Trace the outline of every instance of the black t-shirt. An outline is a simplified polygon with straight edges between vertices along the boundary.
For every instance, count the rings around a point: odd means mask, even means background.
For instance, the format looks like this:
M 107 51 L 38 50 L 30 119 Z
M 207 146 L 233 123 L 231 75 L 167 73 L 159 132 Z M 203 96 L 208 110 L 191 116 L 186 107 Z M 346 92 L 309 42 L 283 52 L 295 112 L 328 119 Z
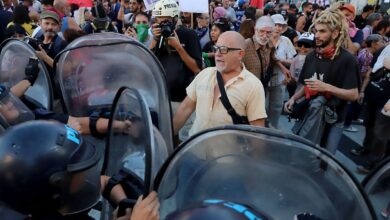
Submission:
M 160 61 L 164 68 L 166 75 L 168 88 L 171 100 L 172 101 L 181 102 L 186 96 L 186 87 L 190 84 L 193 79 L 195 75 L 186 65 L 178 53 L 178 52 L 171 48 L 168 52 L 167 46 L 163 45 L 161 49 L 157 49 L 158 44 L 154 50 L 156 55 Z M 202 60 L 201 49 L 199 40 L 195 31 L 193 30 L 181 27 L 176 30 L 176 32 L 181 44 L 185 50 L 196 62 L 199 68 L 203 67 L 202 66 Z
M 52 57 L 50 58 L 54 59 L 56 55 L 64 49 L 67 45 L 66 41 L 65 41 L 60 37 L 57 35 L 53 38 L 52 43 L 48 44 L 41 44 L 42 48 L 45 50 L 49 57 Z M 55 80 L 58 79 L 54 76 L 56 75 L 54 69 L 45 62 L 45 65 L 50 75 L 52 86 L 53 84 L 53 87 L 57 84 Z M 59 88 L 53 88 L 54 92 L 54 98 L 57 99 L 60 97 L 59 94 Z M 44 37 L 43 35 L 37 38 L 41 41 L 39 42 L 43 42 Z
M 312 24 L 312 18 L 304 15 L 305 14 L 302 14 L 298 17 L 302 17 L 302 16 L 304 17 L 306 22 L 305 21 L 305 25 L 303 29 L 305 32 L 308 32 L 309 29 Z
M 293 29 L 295 29 L 297 21 L 297 16 L 294 14 L 288 13 L 288 20 L 287 22 L 288 26 L 292 28 Z
M 357 15 L 354 20 L 353 22 L 354 22 L 357 28 L 362 29 L 366 26 L 366 19 L 364 19 L 361 15 Z
M 298 36 L 297 32 L 293 29 L 290 27 L 287 28 L 287 29 L 282 35 L 290 39 L 291 42 L 294 43 L 294 38 Z
M 328 59 L 321 59 L 317 56 L 315 51 L 310 52 L 307 56 L 300 75 L 299 82 L 305 85 L 304 79 L 316 78 L 328 84 L 344 89 L 352 89 L 360 87 L 359 67 L 356 59 L 349 52 L 342 48 L 341 47 L 340 53 L 334 60 Z M 331 102 L 337 106 L 339 113 L 343 106 L 344 102 L 338 101 Z

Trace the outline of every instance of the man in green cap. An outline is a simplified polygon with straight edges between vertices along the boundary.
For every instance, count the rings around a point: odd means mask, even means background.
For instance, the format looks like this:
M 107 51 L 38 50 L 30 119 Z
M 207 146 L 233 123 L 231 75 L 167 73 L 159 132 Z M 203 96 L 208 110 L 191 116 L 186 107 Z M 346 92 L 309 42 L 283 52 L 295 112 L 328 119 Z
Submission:
M 53 11 L 49 10 L 44 10 L 41 14 L 39 23 L 41 28 L 41 34 L 37 34 L 35 37 L 39 42 L 37 50 L 37 56 L 46 63 L 48 68 L 50 72 L 52 72 L 53 62 L 54 57 L 62 50 L 66 47 L 67 43 L 60 37 L 59 37 L 57 33 L 60 29 L 59 17 L 57 13 Z

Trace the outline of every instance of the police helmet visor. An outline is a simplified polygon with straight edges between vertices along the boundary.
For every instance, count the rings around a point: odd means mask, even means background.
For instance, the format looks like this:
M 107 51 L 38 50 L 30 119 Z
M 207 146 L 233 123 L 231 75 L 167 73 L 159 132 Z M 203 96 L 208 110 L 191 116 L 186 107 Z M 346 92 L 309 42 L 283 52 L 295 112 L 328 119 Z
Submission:
M 29 110 L 27 106 L 22 103 L 20 99 L 15 96 L 9 89 L 4 86 L 0 86 L 0 115 L 2 118 L 7 123 L 3 126 L 14 125 L 27 121 L 35 120 L 34 119 L 34 114 Z
M 62 203 L 59 212 L 64 215 L 68 215 L 78 213 L 90 209 L 99 201 L 101 193 L 99 161 L 101 153 L 95 146 L 85 141 L 84 140 L 80 149 L 70 160 L 71 163 L 67 166 L 67 172 L 61 180 L 65 184 L 61 184 L 61 201 Z

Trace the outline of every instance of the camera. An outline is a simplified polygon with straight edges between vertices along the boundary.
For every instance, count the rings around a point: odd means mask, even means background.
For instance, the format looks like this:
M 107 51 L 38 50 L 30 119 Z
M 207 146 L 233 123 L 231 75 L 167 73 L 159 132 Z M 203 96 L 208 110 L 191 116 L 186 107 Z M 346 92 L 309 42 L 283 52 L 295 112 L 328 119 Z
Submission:
M 126 31 L 128 28 L 134 28 L 132 23 L 130 22 L 131 23 L 126 23 L 125 22 L 124 27 Z
M 26 38 L 25 41 L 27 43 L 33 48 L 36 50 L 40 50 L 39 45 L 43 44 L 42 43 L 42 42 L 34 38 Z
M 174 28 L 174 24 L 171 22 L 162 22 L 162 24 L 161 22 L 159 26 L 161 29 L 161 33 L 162 37 L 167 38 L 173 35 Z

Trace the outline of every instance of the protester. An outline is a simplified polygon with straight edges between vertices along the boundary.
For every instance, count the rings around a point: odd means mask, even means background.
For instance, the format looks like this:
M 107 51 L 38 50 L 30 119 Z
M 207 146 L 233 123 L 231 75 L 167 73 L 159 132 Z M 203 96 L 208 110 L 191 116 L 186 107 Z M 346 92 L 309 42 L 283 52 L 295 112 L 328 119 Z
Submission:
M 33 32 L 33 31 L 37 26 L 34 24 L 32 22 L 29 16 L 27 8 L 25 6 L 19 5 L 14 8 L 13 14 L 13 18 L 12 22 L 8 23 L 7 28 L 9 28 L 12 26 L 16 25 L 16 24 L 22 27 L 29 37 L 30 36 L 31 36 Z
M 362 29 L 365 27 L 367 22 L 367 18 L 370 14 L 374 13 L 374 5 L 368 4 L 366 5 L 365 5 L 361 14 L 356 16 L 354 20 L 354 24 L 355 23 L 357 28 Z
M 292 60 L 296 53 L 294 46 L 288 38 L 282 35 L 283 32 L 287 24 L 282 15 L 276 14 L 271 16 L 271 18 L 275 24 L 275 28 L 271 38 L 272 45 L 275 47 L 275 56 L 279 63 L 274 64 L 272 73 L 268 87 L 267 98 L 267 102 L 268 126 L 275 129 L 279 129 L 279 119 L 282 112 L 283 107 L 284 95 L 286 87 L 285 83 L 291 80 L 291 75 L 289 70 Z
M 56 10 L 60 13 L 61 32 L 64 33 L 65 30 L 69 28 L 71 29 L 80 30 L 80 28 L 79 26 L 73 17 L 71 17 L 71 8 L 69 2 L 66 0 L 54 0 L 53 5 Z
M 197 22 L 197 26 L 195 29 L 196 32 L 198 36 L 200 42 L 201 48 L 205 48 L 203 47 L 210 41 L 210 37 L 209 20 L 210 20 L 209 15 L 208 13 L 204 13 L 202 14 L 198 14 L 196 17 Z
M 60 29 L 60 20 L 58 14 L 52 11 L 46 10 L 41 13 L 40 28 L 41 26 L 41 35 L 34 36 L 40 43 L 36 49 L 37 51 L 37 55 L 40 59 L 44 61 L 49 70 L 53 75 L 54 78 L 54 73 L 52 72 L 53 68 L 53 62 L 56 55 L 67 46 L 66 42 L 60 37 L 59 37 L 57 33 Z
M 364 34 L 364 39 L 365 41 L 367 37 L 372 34 L 374 29 L 382 19 L 382 18 L 381 14 L 377 13 L 372 13 L 374 14 L 370 14 L 367 18 L 367 22 L 366 25 L 362 30 Z
M 251 19 L 247 19 L 242 22 L 240 27 L 239 32 L 244 38 L 244 39 L 248 39 L 253 37 L 255 33 L 255 22 Z
M 256 21 L 255 28 L 255 32 L 254 36 L 250 39 L 245 40 L 246 45 L 245 50 L 245 55 L 243 59 L 243 62 L 248 70 L 250 72 L 260 79 L 264 87 L 267 87 L 269 79 L 269 66 L 272 66 L 271 62 L 276 61 L 276 59 L 274 55 L 275 49 L 271 44 L 270 41 L 275 25 L 270 17 L 266 16 L 263 16 Z
M 342 133 L 342 129 L 335 126 L 335 123 L 342 120 L 345 105 L 345 101 L 354 101 L 358 99 L 359 74 L 358 65 L 355 58 L 348 52 L 342 48 L 342 44 L 347 35 L 346 28 L 343 15 L 336 4 L 323 12 L 314 24 L 316 50 L 308 54 L 302 69 L 299 80 L 304 86 L 295 93 L 285 105 L 285 111 L 292 112 L 294 104 L 297 100 L 304 96 L 310 99 L 304 118 L 313 117 L 309 120 L 304 120 L 297 121 L 293 129 L 294 133 L 302 136 L 325 148 L 334 154 L 336 152 Z M 324 109 L 328 106 L 327 111 Z
M 385 45 L 383 43 L 383 38 L 377 34 L 373 34 L 368 37 L 365 42 L 367 47 L 359 51 L 359 53 L 357 57 L 359 65 L 360 73 L 360 79 L 362 83 L 367 76 L 368 78 L 371 71 L 370 65 L 373 59 L 373 54 Z M 355 102 L 348 104 L 345 121 L 344 122 L 344 127 L 345 131 L 352 132 L 358 132 L 357 128 L 352 126 L 352 121 L 358 118 L 362 108 L 364 95 L 364 90 L 359 91 L 359 99 Z
M 299 81 L 300 75 L 301 72 L 307 55 L 311 52 L 314 46 L 314 37 L 313 33 L 305 32 L 299 38 L 296 45 L 297 54 L 293 59 L 292 63 L 290 67 L 291 79 L 287 84 L 288 93 L 290 98 L 294 95 L 296 89 L 301 87 L 302 85 L 301 84 L 297 85 Z
M 310 27 L 312 23 L 312 20 L 311 13 L 313 9 L 312 3 L 308 2 L 304 2 L 302 5 L 302 12 L 297 21 L 296 26 L 295 28 L 297 32 L 301 33 L 308 32 Z
M 134 15 L 134 23 L 133 21 L 134 28 L 130 27 L 125 31 L 125 35 L 133 38 L 136 39 L 142 43 L 146 46 L 149 47 L 153 39 L 153 35 L 149 32 L 150 26 L 150 18 L 147 13 L 141 12 Z
M 346 37 L 345 48 L 346 49 L 354 55 L 356 55 L 361 46 L 363 42 L 364 35 L 362 31 L 358 29 L 353 21 L 355 17 L 356 10 L 354 6 L 351 4 L 344 4 L 340 9 L 344 15 L 347 23 L 348 29 L 348 36 Z
M 213 23 L 210 34 L 211 39 L 202 49 L 202 56 L 206 67 L 214 67 L 215 65 L 215 54 L 213 48 L 218 39 L 221 34 L 231 29 L 226 18 L 220 18 Z
M 267 116 L 265 112 L 265 105 L 264 90 L 260 81 L 251 73 L 247 71 L 241 62 L 244 56 L 244 51 L 245 45 L 244 38 L 236 32 L 229 31 L 222 34 L 214 47 L 215 51 L 215 55 L 216 67 L 208 68 L 199 73 L 192 83 L 187 88 L 187 96 L 176 111 L 173 120 L 175 133 L 177 133 L 194 111 L 196 111 L 194 124 L 190 131 L 190 136 L 205 129 L 221 125 L 237 123 L 233 117 L 228 111 L 223 101 L 218 98 L 224 92 L 220 90 L 219 82 L 223 84 L 227 94 L 227 98 L 233 107 L 237 117 L 246 117 L 248 122 L 252 125 L 260 126 L 264 126 L 264 121 Z M 217 79 L 220 72 L 221 79 Z
M 176 25 L 179 18 L 179 8 L 177 4 L 174 0 L 161 0 L 154 5 L 153 14 L 155 18 L 155 22 L 152 27 L 153 36 L 153 40 L 150 47 L 159 59 L 167 74 L 167 84 L 172 106 L 174 112 L 186 96 L 186 88 L 191 82 L 196 74 L 200 73 L 202 66 L 202 55 L 199 41 L 195 31 L 182 26 L 177 27 Z M 187 125 L 179 136 L 182 140 L 186 138 L 191 123 L 191 119 Z

